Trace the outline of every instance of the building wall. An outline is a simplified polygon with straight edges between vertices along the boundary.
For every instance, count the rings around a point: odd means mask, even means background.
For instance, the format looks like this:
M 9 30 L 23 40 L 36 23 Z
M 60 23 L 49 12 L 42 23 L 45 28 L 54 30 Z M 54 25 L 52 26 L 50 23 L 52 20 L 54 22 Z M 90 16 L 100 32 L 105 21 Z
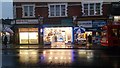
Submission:
M 22 18 L 22 8 L 16 8 L 16 18 Z
M 103 3 L 103 16 L 106 16 L 104 17 L 109 16 L 110 12 L 110 9 L 111 3 L 107 2 L 108 3 Z
M 30 3 L 29 2 L 25 3 L 21 2 L 22 3 L 14 3 L 15 6 L 16 4 L 16 18 L 22 18 L 22 4 L 35 4 L 35 17 L 33 18 L 37 18 L 38 16 L 39 15 L 45 17 L 43 18 L 48 18 L 48 3 L 50 2 L 46 3 L 36 3 L 38 2 Z M 80 2 L 77 3 L 75 2 L 71 3 L 68 3 L 68 8 L 67 13 L 68 11 L 68 17 L 77 16 L 77 17 L 81 17 L 82 15 L 82 7 Z M 110 11 L 110 4 L 112 3 L 106 2 L 104 3 L 103 4 L 103 16 L 105 17 L 109 15 L 110 13 L 109 9 Z
M 99 1 L 101 0 L 17 0 L 13 0 L 13 2 L 75 2 L 88 1 Z M 119 0 L 103 0 L 100 1 L 106 2 L 119 2 Z
M 33 18 L 37 18 L 38 16 L 39 15 L 45 17 L 43 18 L 48 18 L 48 6 L 49 2 L 47 3 L 39 3 L 35 2 L 33 3 L 32 4 L 35 4 L 35 17 Z M 68 17 L 77 16 L 81 16 L 81 9 L 80 2 L 77 3 L 75 2 L 71 3 L 68 3 L 68 7 L 67 14 L 68 12 Z M 27 2 L 26 3 L 20 2 L 22 3 L 14 3 L 15 6 L 16 4 L 16 18 L 22 18 L 22 4 L 31 4 L 31 3 Z
M 67 12 L 68 16 L 66 17 L 52 17 L 52 18 L 47 16 L 49 15 L 48 12 L 48 4 L 52 3 L 50 2 L 32 2 L 34 3 L 28 2 L 15 2 L 14 5 L 16 5 L 16 18 L 22 18 L 22 4 L 35 4 L 35 17 L 32 17 L 37 19 L 39 14 L 40 16 L 44 17 L 44 24 L 60 24 L 61 20 L 63 19 L 67 19 L 68 18 L 72 19 L 73 16 L 77 16 L 77 20 L 107 20 L 107 18 L 108 18 L 110 13 L 110 9 L 111 3 L 109 2 L 104 2 L 102 6 L 103 12 L 102 10 L 103 15 L 97 16 L 82 16 L 82 7 L 81 2 L 68 2 Z
M 68 16 L 73 17 L 71 16 L 76 16 L 80 17 L 81 16 L 81 12 L 82 10 L 80 5 L 76 5 L 74 6 L 68 6 Z
M 46 18 L 48 17 L 48 8 L 46 7 L 36 7 L 35 10 L 35 16 L 37 17 L 39 15 Z

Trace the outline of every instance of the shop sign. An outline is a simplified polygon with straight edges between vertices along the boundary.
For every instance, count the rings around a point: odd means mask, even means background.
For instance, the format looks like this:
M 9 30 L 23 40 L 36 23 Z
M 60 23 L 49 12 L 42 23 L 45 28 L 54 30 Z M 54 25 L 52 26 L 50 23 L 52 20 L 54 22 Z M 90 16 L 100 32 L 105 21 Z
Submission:
M 106 23 L 105 21 L 104 21 L 93 21 L 93 27 L 101 27 L 107 24 Z
M 61 25 L 64 26 L 73 26 L 73 24 L 72 19 L 62 19 L 61 21 Z
M 96 29 L 90 28 L 92 29 L 87 29 L 87 31 L 96 31 L 98 29 Z
M 60 21 L 63 23 L 72 23 L 72 19 L 64 19 Z
M 38 20 L 37 19 L 31 20 L 27 20 L 29 19 L 25 20 L 16 20 L 16 24 L 38 24 Z
M 92 27 L 92 21 L 78 21 L 78 26 L 82 26 L 83 27 L 88 28 Z

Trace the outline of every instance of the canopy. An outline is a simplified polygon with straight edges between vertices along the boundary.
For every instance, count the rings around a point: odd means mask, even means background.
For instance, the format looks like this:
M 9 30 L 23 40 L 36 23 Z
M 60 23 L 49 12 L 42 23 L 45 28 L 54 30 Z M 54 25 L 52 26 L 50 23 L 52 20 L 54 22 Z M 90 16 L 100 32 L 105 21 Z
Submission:
M 85 28 L 81 27 L 75 27 L 74 30 L 76 33 L 85 33 Z
M 3 30 L 3 32 L 14 33 L 13 30 L 12 31 L 9 27 L 5 27 Z

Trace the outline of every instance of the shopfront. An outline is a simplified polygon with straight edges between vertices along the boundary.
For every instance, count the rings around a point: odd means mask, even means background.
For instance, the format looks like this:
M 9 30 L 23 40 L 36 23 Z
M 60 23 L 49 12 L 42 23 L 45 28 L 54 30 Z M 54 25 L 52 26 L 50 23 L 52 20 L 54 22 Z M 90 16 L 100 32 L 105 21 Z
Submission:
M 93 29 L 92 27 L 93 35 L 93 43 L 94 43 L 97 44 L 95 43 L 100 44 L 101 34 L 101 27 L 106 25 L 107 24 L 106 21 L 102 20 L 94 20 L 92 23 L 92 25 Z M 90 30 L 90 29 L 89 28 L 89 30 Z
M 15 27 L 14 26 L 15 33 L 15 37 L 17 37 L 13 39 L 15 39 L 15 43 L 18 44 L 22 45 L 20 44 L 24 45 L 22 44 L 39 44 L 39 36 L 40 28 L 39 30 L 38 20 L 36 19 L 18 19 L 20 20 L 16 20 Z
M 92 28 L 92 21 L 78 21 L 78 26 L 81 27 L 85 29 L 85 32 L 81 33 L 79 32 L 79 33 L 76 30 L 74 30 L 74 41 L 75 41 L 75 44 L 86 45 L 87 44 L 87 36 L 90 35 L 92 36 L 92 31 L 88 31 L 87 29 Z M 74 29 L 75 29 L 75 28 Z
M 72 34 L 73 36 L 73 31 L 72 27 L 45 27 L 44 30 L 44 34 L 43 39 L 44 37 L 43 41 L 44 39 L 44 44 L 53 44 L 57 42 L 60 42 L 65 44 L 68 43 L 72 43 L 73 42 L 73 38 Z
M 49 24 L 44 23 L 41 27 L 39 23 L 38 24 L 38 19 L 18 19 L 20 20 L 16 20 L 16 26 L 14 27 L 15 31 L 15 35 L 13 36 L 17 37 L 13 39 L 15 39 L 15 44 L 21 44 L 19 45 L 23 44 L 21 45 L 26 44 L 24 45 L 29 44 L 40 44 L 42 43 L 44 45 L 48 44 L 51 45 L 55 43 L 62 45 L 62 44 L 65 45 L 68 43 L 72 43 L 73 41 L 73 29 L 72 25 L 73 27 L 72 19 L 62 19 L 60 22 L 58 19 L 57 24 L 50 24 L 57 21 L 44 19 L 46 23 L 47 22 L 51 23 Z

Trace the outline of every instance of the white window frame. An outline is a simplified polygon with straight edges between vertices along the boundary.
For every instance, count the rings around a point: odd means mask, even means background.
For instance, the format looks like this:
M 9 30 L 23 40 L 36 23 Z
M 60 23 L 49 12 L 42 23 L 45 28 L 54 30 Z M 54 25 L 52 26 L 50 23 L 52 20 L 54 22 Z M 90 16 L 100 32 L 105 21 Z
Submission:
M 102 10 L 103 12 L 102 7 L 103 3 L 101 2 L 88 2 L 90 3 L 86 2 L 88 3 L 82 3 L 82 11 L 83 15 L 81 16 L 99 16 L 103 15 Z M 100 3 L 100 14 L 98 15 L 99 14 L 96 15 L 95 11 L 96 13 L 96 3 Z M 88 14 L 86 15 L 84 15 L 84 4 L 88 4 Z M 90 15 L 90 4 L 94 4 L 94 14 L 92 15 Z
M 35 4 L 25 4 L 23 5 L 22 6 L 22 17 L 26 18 L 31 17 L 35 17 Z M 25 11 L 24 6 L 33 6 L 33 16 L 30 16 L 30 12 L 28 8 L 28 16 L 25 16 L 24 13 L 24 9 Z
M 48 4 L 48 10 L 49 8 L 48 13 L 49 13 L 48 17 L 63 17 L 67 17 L 67 8 L 68 4 L 66 3 L 53 3 L 55 4 Z M 56 16 L 56 10 L 54 10 L 55 14 L 54 12 L 54 16 L 51 16 L 50 10 L 50 6 L 52 5 L 60 5 L 60 16 Z M 61 5 L 65 5 L 65 15 L 63 16 L 61 14 Z

